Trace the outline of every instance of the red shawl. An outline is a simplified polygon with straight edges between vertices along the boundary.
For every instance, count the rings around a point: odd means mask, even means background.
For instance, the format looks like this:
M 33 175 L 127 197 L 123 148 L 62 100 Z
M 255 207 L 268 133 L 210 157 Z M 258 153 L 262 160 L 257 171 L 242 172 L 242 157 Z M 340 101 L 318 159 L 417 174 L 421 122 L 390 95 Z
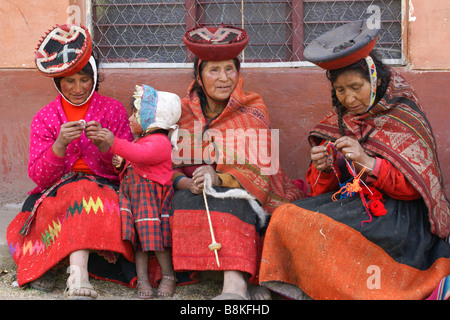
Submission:
M 182 101 L 182 114 L 178 124 L 180 137 L 178 144 L 178 154 L 173 157 L 175 167 L 205 163 L 216 163 L 216 172 L 228 173 L 238 180 L 241 185 L 261 203 L 266 211 L 270 213 L 279 205 L 302 198 L 301 192 L 281 170 L 278 155 L 278 141 L 274 139 L 267 109 L 260 95 L 250 92 L 243 92 L 243 80 L 240 76 L 238 83 L 222 113 L 208 123 L 202 111 L 199 98 L 193 87 L 195 82 L 191 83 L 186 96 Z
M 450 231 L 450 222 L 449 203 L 445 193 L 443 181 L 436 151 L 436 144 L 431 127 L 421 106 L 412 88 L 400 75 L 393 72 L 387 91 L 381 100 L 366 113 L 359 115 L 344 113 L 343 121 L 345 129 L 345 135 L 358 139 L 368 136 L 367 140 L 361 145 L 369 154 L 379 156 L 391 162 L 396 168 L 400 170 L 422 196 L 429 210 L 429 218 L 431 225 L 431 232 L 443 238 L 449 237 Z M 337 111 L 335 107 L 311 133 L 310 140 L 312 144 L 318 144 L 321 139 L 333 140 L 341 136 L 339 132 Z

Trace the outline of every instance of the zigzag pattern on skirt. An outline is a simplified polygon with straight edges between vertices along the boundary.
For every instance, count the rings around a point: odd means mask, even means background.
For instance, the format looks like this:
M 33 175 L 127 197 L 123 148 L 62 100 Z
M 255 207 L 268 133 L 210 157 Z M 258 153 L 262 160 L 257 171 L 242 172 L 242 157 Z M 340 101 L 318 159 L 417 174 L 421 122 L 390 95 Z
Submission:
M 84 213 L 88 215 L 92 213 L 96 214 L 100 213 L 104 214 L 108 213 L 111 214 L 120 215 L 120 211 L 116 202 L 106 199 L 102 200 L 99 196 L 95 202 L 91 196 L 87 201 L 84 197 L 79 203 L 76 199 L 73 204 L 68 207 L 67 212 L 63 213 L 60 218 L 49 223 L 47 228 L 41 232 L 41 240 L 36 240 L 33 245 L 31 240 L 24 243 L 21 248 L 17 243 L 10 243 L 8 244 L 11 255 L 39 254 L 53 244 L 58 236 L 63 224 L 68 218 L 73 217 L 77 212 L 79 216 Z

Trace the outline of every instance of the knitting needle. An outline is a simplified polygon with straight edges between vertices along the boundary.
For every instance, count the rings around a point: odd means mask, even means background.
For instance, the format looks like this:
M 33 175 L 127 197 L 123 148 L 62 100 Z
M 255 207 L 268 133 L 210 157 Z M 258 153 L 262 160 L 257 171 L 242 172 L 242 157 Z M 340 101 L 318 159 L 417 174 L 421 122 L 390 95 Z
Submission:
M 206 210 L 209 223 L 210 231 L 212 239 L 212 243 L 207 247 L 212 251 L 214 251 L 218 267 L 220 267 L 220 264 L 217 251 L 221 248 L 221 244 L 216 242 L 212 226 L 212 224 L 209 209 L 206 196 L 205 189 L 203 189 L 203 194 Z

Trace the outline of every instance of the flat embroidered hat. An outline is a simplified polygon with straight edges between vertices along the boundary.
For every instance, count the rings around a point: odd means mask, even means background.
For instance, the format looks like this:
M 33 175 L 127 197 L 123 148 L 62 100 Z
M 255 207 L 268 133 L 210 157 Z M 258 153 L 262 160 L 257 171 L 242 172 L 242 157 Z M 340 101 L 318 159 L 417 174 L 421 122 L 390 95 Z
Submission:
M 88 63 L 92 53 L 92 45 L 90 33 L 85 27 L 78 25 L 65 24 L 57 26 L 52 29 L 43 37 L 36 50 L 35 59 L 36 66 L 40 72 L 46 76 L 53 77 L 63 77 L 72 75 L 80 71 Z
M 249 36 L 245 30 L 231 25 L 222 25 L 218 27 L 209 27 L 201 25 L 187 31 L 183 37 L 183 41 L 188 49 L 201 60 L 210 61 L 221 61 L 236 58 L 249 42 Z
M 380 30 L 375 28 L 368 23 L 368 20 L 364 19 L 348 23 L 327 32 L 318 37 L 309 44 L 305 49 L 303 53 L 305 60 L 309 61 L 326 70 L 333 70 L 342 68 L 350 65 L 368 56 L 374 47 Z

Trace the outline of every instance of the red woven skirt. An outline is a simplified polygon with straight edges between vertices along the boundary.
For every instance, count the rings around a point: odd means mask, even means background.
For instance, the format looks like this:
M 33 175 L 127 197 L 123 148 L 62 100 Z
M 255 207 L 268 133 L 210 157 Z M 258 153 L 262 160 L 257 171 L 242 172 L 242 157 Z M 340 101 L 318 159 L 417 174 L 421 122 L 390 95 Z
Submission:
M 217 264 L 214 252 L 208 248 L 212 241 L 203 195 L 194 195 L 188 190 L 181 190 L 175 192 L 172 204 L 173 211 L 170 221 L 173 245 L 173 263 L 176 271 L 234 270 L 245 272 L 251 275 L 251 282 L 257 282 L 262 246 L 262 237 L 258 225 L 257 215 L 246 200 L 238 199 L 219 199 L 209 196 L 207 198 L 215 240 L 222 245 L 218 253 L 220 268 Z
M 131 266 L 134 259 L 134 254 L 130 243 L 122 240 L 121 233 L 121 218 L 118 203 L 118 195 L 113 185 L 107 180 L 92 176 L 78 175 L 64 182 L 43 197 L 42 195 L 33 195 L 28 198 L 21 211 L 13 220 L 7 228 L 7 240 L 11 254 L 17 265 L 17 277 L 19 285 L 21 286 L 40 277 L 48 270 L 55 266 L 76 250 L 89 249 L 102 255 L 102 260 L 115 264 L 119 259 L 126 260 Z M 30 222 L 28 230 L 23 229 Z

